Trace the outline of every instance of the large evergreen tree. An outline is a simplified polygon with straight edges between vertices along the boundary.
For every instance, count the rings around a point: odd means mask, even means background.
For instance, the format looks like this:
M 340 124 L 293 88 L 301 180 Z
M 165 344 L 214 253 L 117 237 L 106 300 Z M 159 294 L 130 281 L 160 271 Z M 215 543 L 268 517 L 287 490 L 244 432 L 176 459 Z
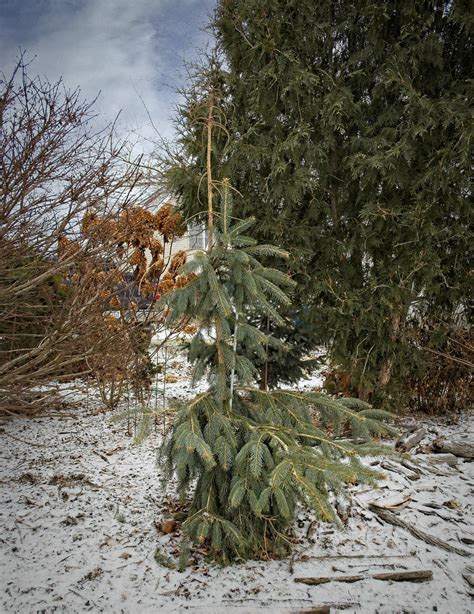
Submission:
M 464 1 L 341 0 L 220 0 L 213 25 L 225 69 L 213 60 L 209 67 L 220 92 L 223 128 L 213 139 L 220 175 L 229 176 L 242 197 L 236 198 L 235 210 L 243 217 L 251 213 L 257 217 L 256 238 L 279 245 L 293 253 L 289 268 L 297 283 L 296 311 L 307 309 L 304 317 L 288 317 L 287 328 L 290 332 L 295 320 L 309 323 L 310 341 L 327 343 L 333 364 L 350 373 L 354 390 L 364 398 L 396 398 L 407 375 L 422 367 L 421 355 L 411 341 L 411 331 L 421 320 L 437 318 L 447 323 L 466 306 L 468 293 L 468 230 L 470 187 L 472 13 Z M 205 197 L 199 100 L 195 89 L 181 109 L 183 157 L 168 168 L 168 181 L 187 213 L 197 213 L 196 189 Z

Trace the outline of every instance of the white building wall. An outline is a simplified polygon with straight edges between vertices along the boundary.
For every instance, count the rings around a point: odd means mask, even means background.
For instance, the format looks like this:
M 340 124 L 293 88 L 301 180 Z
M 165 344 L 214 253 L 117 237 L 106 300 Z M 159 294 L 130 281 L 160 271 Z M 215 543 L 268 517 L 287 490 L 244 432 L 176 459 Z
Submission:
M 171 243 L 164 243 L 164 260 L 166 264 L 169 264 L 173 256 L 180 251 L 183 251 L 187 253 L 188 257 L 195 251 L 201 249 L 206 249 L 207 243 L 207 233 L 203 225 L 190 226 L 185 234 Z M 151 260 L 151 253 L 150 255 L 146 249 L 146 255 L 148 260 Z M 164 239 L 157 233 L 156 238 L 162 241 Z

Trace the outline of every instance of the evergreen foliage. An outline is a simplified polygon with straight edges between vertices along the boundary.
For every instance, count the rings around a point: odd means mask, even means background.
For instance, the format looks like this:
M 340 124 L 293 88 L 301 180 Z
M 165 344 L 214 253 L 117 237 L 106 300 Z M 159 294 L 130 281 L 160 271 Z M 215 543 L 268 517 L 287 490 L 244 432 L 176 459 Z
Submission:
M 220 0 L 213 25 L 223 63 L 212 60 L 208 67 L 220 89 L 225 129 L 216 134 L 213 145 L 216 173 L 230 177 L 243 198 L 236 198 L 236 210 L 240 216 L 255 215 L 258 221 L 254 236 L 292 252 L 291 275 L 298 283 L 294 299 L 297 309 L 308 307 L 320 340 L 328 345 L 332 364 L 351 375 L 353 390 L 363 398 L 398 400 L 406 379 L 424 370 L 423 350 L 414 343 L 420 323 L 426 320 L 449 323 L 466 314 L 469 294 L 469 263 L 472 125 L 472 13 L 466 1 L 403 2 L 399 0 L 324 0 L 315 3 L 309 0 Z M 204 167 L 199 117 L 199 87 L 193 89 L 181 110 L 181 158 L 169 166 L 168 183 L 180 197 L 187 216 L 199 210 L 194 194 L 206 188 L 200 178 Z
M 195 381 L 207 374 L 210 388 L 183 405 L 161 452 L 161 460 L 165 467 L 165 482 L 176 475 L 178 491 L 182 499 L 191 498 L 187 519 L 182 525 L 186 540 L 204 545 L 212 558 L 224 563 L 236 558 L 282 556 L 292 544 L 288 534 L 298 504 L 309 505 L 324 521 L 338 521 L 329 501 L 329 493 L 342 491 L 346 483 L 374 479 L 375 473 L 361 464 L 357 457 L 363 454 L 373 454 L 380 448 L 371 442 L 371 436 L 390 430 L 381 422 L 388 414 L 373 409 L 364 402 L 350 399 L 335 400 L 318 393 L 299 393 L 289 390 L 266 391 L 253 386 L 259 372 L 248 358 L 249 354 L 264 355 L 267 344 L 278 348 L 282 342 L 250 324 L 251 318 L 265 316 L 278 325 L 283 322 L 278 307 L 290 303 L 284 290 L 294 284 L 282 271 L 262 265 L 261 259 L 270 256 L 287 258 L 286 252 L 268 245 L 259 245 L 246 233 L 254 223 L 253 219 L 241 220 L 232 217 L 232 189 L 225 178 L 219 189 L 220 211 L 208 252 L 199 252 L 181 268 L 183 274 L 196 274 L 186 287 L 175 289 L 167 298 L 171 310 L 170 319 L 192 314 L 201 325 L 190 344 L 188 357 L 193 364 Z M 351 428 L 353 441 L 339 438 L 343 427 Z M 185 547 L 183 565 L 189 551 Z
M 53 329 L 54 323 L 64 306 L 70 292 L 61 274 L 52 274 L 44 277 L 43 281 L 23 296 L 23 300 L 16 305 L 13 322 L 9 321 L 0 321 L 0 365 L 10 360 L 13 353 L 33 348 Z M 8 269 L 4 271 L 2 281 L 3 286 L 23 283 L 28 280 L 32 270 L 42 273 L 52 265 L 51 261 L 42 254 L 35 253 L 34 249 L 24 243 L 21 248 L 12 241 L 0 237 L 0 249 L 3 253 L 8 251 L 10 257 Z
M 253 323 L 262 330 L 270 333 L 282 342 L 277 346 L 267 346 L 264 361 L 258 357 L 253 358 L 260 367 L 259 385 L 263 389 L 274 388 L 281 384 L 295 384 L 304 378 L 309 373 L 322 366 L 322 360 L 314 353 L 315 347 L 320 339 L 311 310 L 302 305 L 298 306 L 293 303 L 287 307 L 281 307 L 280 314 L 284 321 L 284 325 L 276 325 L 267 318 L 259 318 Z M 291 294 L 291 299 L 297 299 L 296 287 Z

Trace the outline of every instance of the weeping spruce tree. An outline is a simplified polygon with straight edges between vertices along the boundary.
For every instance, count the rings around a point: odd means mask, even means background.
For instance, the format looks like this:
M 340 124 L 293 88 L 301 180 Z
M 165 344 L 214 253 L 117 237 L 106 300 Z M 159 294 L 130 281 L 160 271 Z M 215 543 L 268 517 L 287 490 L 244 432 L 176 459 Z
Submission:
M 202 210 L 208 198 L 208 186 L 205 179 L 208 160 L 212 162 L 213 175 L 218 182 L 229 176 L 233 186 L 238 188 L 233 192 L 233 204 L 235 212 L 242 217 L 255 216 L 257 222 L 252 232 L 263 243 L 285 245 L 281 230 L 293 231 L 299 235 L 300 230 L 297 225 L 291 229 L 286 226 L 287 218 L 265 208 L 266 204 L 259 191 L 253 193 L 253 184 L 246 185 L 250 164 L 256 170 L 260 168 L 259 159 L 234 158 L 240 145 L 242 135 L 237 134 L 234 127 L 236 109 L 228 80 L 229 75 L 222 68 L 222 56 L 216 51 L 210 55 L 202 58 L 202 63 L 192 71 L 186 88 L 182 93 L 184 101 L 180 106 L 176 117 L 177 147 L 169 150 L 161 157 L 162 181 L 166 189 L 175 196 L 177 205 L 185 218 L 202 223 L 209 223 Z M 264 257 L 266 263 L 287 273 L 298 282 L 297 286 L 288 290 L 291 296 L 291 304 L 280 306 L 280 318 L 277 323 L 271 320 L 263 313 L 254 314 L 253 323 L 264 333 L 270 332 L 283 343 L 267 347 L 265 354 L 253 354 L 248 356 L 259 371 L 259 382 L 262 387 L 274 387 L 280 383 L 295 383 L 315 367 L 317 361 L 307 357 L 321 339 L 314 324 L 314 314 L 300 286 L 301 282 L 306 282 L 310 272 L 305 270 L 305 260 L 308 254 L 308 246 L 294 240 L 291 245 L 291 256 L 287 259 L 275 258 L 273 253 Z M 214 126 L 212 133 L 212 147 L 207 148 L 207 123 L 211 116 Z M 214 102 L 210 116 L 207 91 L 211 91 Z
M 226 154 L 219 160 L 221 177 L 229 176 L 242 197 L 236 198 L 235 211 L 242 217 L 256 215 L 255 238 L 288 249 L 292 259 L 286 264 L 298 284 L 294 297 L 295 310 L 307 313 L 286 319 L 290 334 L 296 319 L 307 324 L 328 347 L 332 364 L 351 375 L 353 390 L 362 397 L 390 401 L 399 406 L 405 380 L 423 371 L 423 350 L 413 340 L 421 323 L 432 322 L 441 343 L 453 320 L 466 310 L 469 300 L 469 254 L 472 186 L 472 8 L 463 0 L 429 0 L 417 3 L 399 0 L 219 0 L 213 27 L 222 60 L 221 67 L 216 66 L 225 99 L 225 133 L 214 143 Z M 199 156 L 201 134 L 193 118 L 197 100 L 191 95 L 181 110 L 183 158 L 169 170 L 169 186 L 179 194 L 188 213 L 197 213 L 200 204 L 189 196 L 189 190 L 197 188 L 203 161 Z
M 202 116 L 206 126 L 206 175 L 209 241 L 207 251 L 199 251 L 183 267 L 182 272 L 191 276 L 191 283 L 167 296 L 171 318 L 191 317 L 199 323 L 199 329 L 189 345 L 189 360 L 194 365 L 193 380 L 198 380 L 207 375 L 209 385 L 207 391 L 184 403 L 161 451 L 166 481 L 175 475 L 179 494 L 184 501 L 190 500 L 183 531 L 186 540 L 206 547 L 211 557 L 223 563 L 236 558 L 282 556 L 292 544 L 288 534 L 298 504 L 309 505 L 322 520 L 337 521 L 328 495 L 343 490 L 346 483 L 374 479 L 374 473 L 361 465 L 358 456 L 378 450 L 370 436 L 388 430 L 382 421 L 387 415 L 355 399 L 334 400 L 318 393 L 299 393 L 288 390 L 267 391 L 254 385 L 258 372 L 248 355 L 264 357 L 267 347 L 282 343 L 251 324 L 257 316 L 263 316 L 278 325 L 283 322 L 278 310 L 290 302 L 284 290 L 292 287 L 294 282 L 283 272 L 260 263 L 267 258 L 288 258 L 285 252 L 269 245 L 260 245 L 246 233 L 255 223 L 252 217 L 244 220 L 233 217 L 233 190 L 228 179 L 215 180 L 212 175 L 212 131 L 218 128 L 215 98 L 210 94 L 207 100 L 208 113 Z M 338 437 L 343 426 L 350 431 L 353 439 Z

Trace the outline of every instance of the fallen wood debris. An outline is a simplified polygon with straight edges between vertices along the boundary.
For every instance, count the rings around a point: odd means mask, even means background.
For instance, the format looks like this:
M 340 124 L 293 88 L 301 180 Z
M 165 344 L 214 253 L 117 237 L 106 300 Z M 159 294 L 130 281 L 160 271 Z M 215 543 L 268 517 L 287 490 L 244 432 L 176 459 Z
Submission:
M 474 459 L 474 444 L 459 442 L 449 442 L 442 438 L 439 438 L 433 442 L 433 450 L 437 453 L 445 453 L 452 454 L 455 456 L 468 459 Z
M 379 463 L 382 468 L 395 473 L 411 481 L 415 481 L 420 479 L 420 473 L 417 473 L 400 463 L 395 464 L 395 463 L 391 461 L 386 460 Z
M 474 588 L 474 567 L 472 566 L 467 566 L 462 575 L 471 588 Z
M 411 496 L 408 494 L 404 495 L 400 493 L 400 494 L 390 496 L 376 502 L 376 505 L 380 508 L 397 511 L 403 509 L 409 505 L 412 500 Z
M 425 471 L 424 471 L 418 466 L 412 463 L 411 463 L 404 459 L 401 460 L 401 465 L 410 471 L 420 476 L 425 475 Z
M 390 572 L 370 574 L 363 574 L 339 576 L 327 577 L 299 577 L 294 579 L 295 582 L 310 585 L 318 585 L 328 583 L 333 581 L 338 582 L 351 583 L 369 579 L 375 579 L 383 581 L 407 582 L 423 582 L 432 580 L 433 574 L 432 570 L 415 570 L 411 571 L 406 571 Z
M 424 427 L 420 429 L 413 432 L 413 430 L 405 434 L 399 438 L 395 445 L 395 449 L 405 452 L 407 452 L 416 446 L 427 435 L 427 431 Z
M 390 511 L 380 507 L 374 503 L 369 503 L 369 509 L 378 515 L 383 520 L 388 523 L 406 530 L 419 539 L 431 545 L 436 546 L 449 552 L 453 552 L 462 556 L 472 556 L 472 553 L 464 549 L 453 546 L 446 542 L 419 529 L 413 525 L 403 520 Z
M 456 468 L 459 462 L 458 459 L 455 455 L 451 454 L 436 453 L 436 455 L 433 455 L 428 458 L 427 461 L 430 464 L 446 464 L 451 467 Z
M 330 607 L 328 606 L 321 606 L 319 607 L 313 607 L 309 609 L 302 610 L 296 611 L 292 614 L 330 614 Z
M 380 573 L 372 575 L 372 578 L 379 580 L 386 581 L 402 582 L 406 581 L 415 582 L 419 582 L 430 581 L 433 576 L 433 572 L 430 570 L 416 570 L 412 571 L 406 571 L 390 572 Z
M 343 610 L 350 610 L 351 612 L 361 607 L 360 602 L 352 601 L 350 602 L 327 602 L 323 605 L 317 606 L 313 606 L 309 604 L 301 609 L 289 610 L 290 614 L 322 614 L 326 612 L 331 612 L 333 609 L 338 611 Z M 299 597 L 295 598 L 282 599 L 274 599 L 270 598 L 266 600 L 267 606 L 270 609 L 273 605 L 281 607 L 285 603 L 296 602 L 310 602 L 313 600 Z M 235 608 L 236 604 L 258 603 L 261 607 L 261 598 L 252 597 L 240 598 L 235 597 L 232 599 L 223 599 L 222 604 L 232 604 Z M 242 606 L 242 611 L 245 611 Z
M 466 536 L 461 536 L 459 540 L 468 545 L 474 545 L 474 537 Z
M 451 509 L 458 509 L 460 506 L 460 502 L 456 499 L 451 499 L 444 502 L 443 501 L 443 506 L 448 508 Z
M 453 519 L 453 517 L 439 512 L 437 509 L 431 508 L 425 508 L 425 509 L 421 507 L 422 508 L 417 508 L 418 510 L 419 511 L 425 515 L 430 516 L 435 516 L 445 521 L 450 522 L 454 521 L 459 523 L 459 519 Z
M 294 560 L 297 562 L 302 562 L 310 560 L 322 560 L 345 559 L 367 559 L 396 558 L 402 558 L 404 559 L 413 556 L 410 552 L 405 554 L 344 554 L 324 555 L 312 556 L 303 554 L 297 559 Z
M 104 462 L 109 463 L 110 463 L 110 461 L 108 457 L 104 454 L 96 450 L 93 450 L 93 454 L 94 453 L 104 461 Z

